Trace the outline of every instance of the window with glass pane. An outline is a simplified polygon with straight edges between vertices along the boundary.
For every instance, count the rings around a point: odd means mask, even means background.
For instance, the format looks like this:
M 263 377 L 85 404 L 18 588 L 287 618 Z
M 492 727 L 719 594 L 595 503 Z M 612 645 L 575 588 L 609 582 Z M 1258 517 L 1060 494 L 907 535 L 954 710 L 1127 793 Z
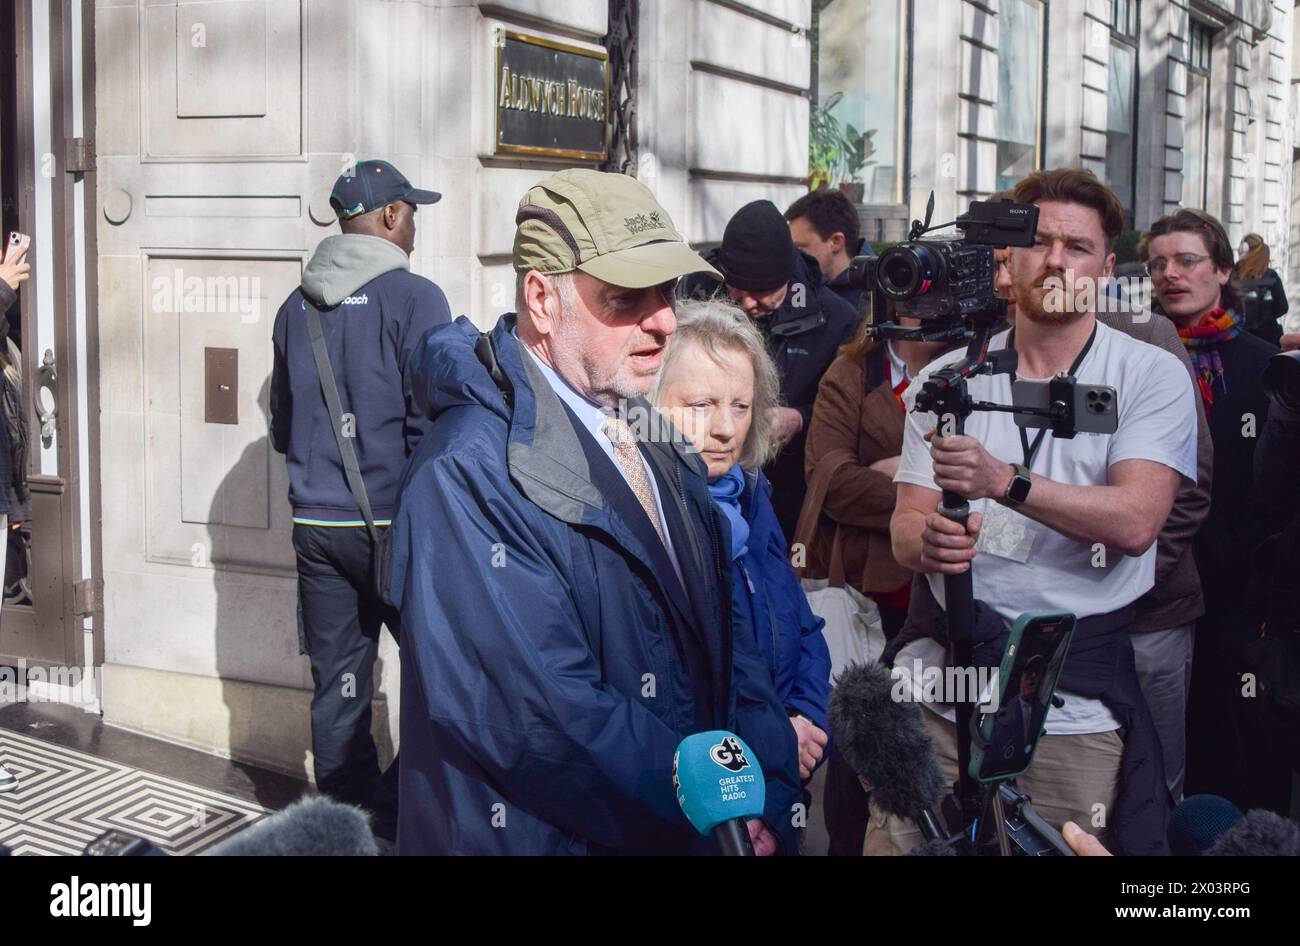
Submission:
M 1213 28 L 1203 24 L 1193 23 L 1191 32 L 1189 61 L 1192 68 L 1202 71 L 1208 71 L 1213 40 Z
M 1106 144 L 1106 169 L 1108 183 L 1127 209 L 1132 212 L 1134 201 L 1133 171 L 1135 136 L 1135 74 L 1136 50 L 1125 42 L 1117 39 L 1112 41 L 1109 66 L 1107 135 Z
M 997 190 L 1006 190 L 1038 168 L 1040 159 L 1040 140 L 1043 73 L 1043 7 L 1040 0 L 1003 0 L 999 7 L 999 86 L 996 112 L 997 130 Z
M 1113 31 L 1126 38 L 1137 39 L 1137 24 L 1138 0 L 1112 0 L 1112 16 L 1111 23 Z
M 904 98 L 906 0 L 814 0 L 814 106 L 811 113 L 809 169 L 814 189 L 823 183 L 845 190 L 854 201 L 871 204 L 903 202 Z
M 1184 102 L 1183 181 L 1182 205 L 1198 209 L 1205 209 L 1208 149 L 1210 62 L 1214 30 L 1201 24 L 1193 24 L 1189 52 L 1189 63 L 1186 94 Z

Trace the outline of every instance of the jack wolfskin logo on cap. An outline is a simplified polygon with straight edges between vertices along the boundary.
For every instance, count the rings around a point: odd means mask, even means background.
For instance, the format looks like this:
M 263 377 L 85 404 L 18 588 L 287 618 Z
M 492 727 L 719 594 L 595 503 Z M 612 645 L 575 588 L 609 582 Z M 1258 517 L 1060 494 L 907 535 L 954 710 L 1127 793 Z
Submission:
M 665 228 L 659 212 L 651 212 L 647 214 L 639 214 L 635 216 L 625 218 L 624 223 L 630 234 L 638 234 L 648 230 Z

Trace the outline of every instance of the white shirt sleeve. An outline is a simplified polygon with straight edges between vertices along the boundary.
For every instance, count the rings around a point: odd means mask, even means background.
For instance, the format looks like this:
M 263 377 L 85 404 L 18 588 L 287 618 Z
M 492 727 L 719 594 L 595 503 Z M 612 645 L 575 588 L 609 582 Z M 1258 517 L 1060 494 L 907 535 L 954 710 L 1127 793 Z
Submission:
M 1173 469 L 1192 482 L 1196 482 L 1197 422 L 1194 399 L 1197 395 L 1185 368 L 1172 353 L 1152 347 L 1149 360 L 1142 364 L 1142 371 L 1126 371 L 1122 385 L 1118 385 L 1119 411 L 1118 428 L 1109 445 L 1107 464 L 1112 466 L 1124 460 L 1139 459 L 1157 462 Z
M 909 386 L 903 397 L 906 412 L 903 443 L 899 467 L 894 483 L 906 483 L 940 491 L 934 480 L 932 457 L 929 444 L 922 438 L 936 427 L 937 419 L 933 413 L 913 411 L 916 393 L 920 390 L 921 384 L 928 376 L 928 370 L 923 372 Z

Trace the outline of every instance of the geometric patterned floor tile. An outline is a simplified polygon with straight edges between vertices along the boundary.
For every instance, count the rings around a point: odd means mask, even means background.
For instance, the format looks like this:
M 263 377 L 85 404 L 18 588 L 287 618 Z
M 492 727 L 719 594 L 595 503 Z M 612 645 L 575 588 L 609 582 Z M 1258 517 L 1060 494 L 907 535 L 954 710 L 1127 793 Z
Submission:
M 0 760 L 19 780 L 18 789 L 0 795 L 0 841 L 17 854 L 80 854 L 88 842 L 111 828 L 147 839 L 173 855 L 193 854 L 250 825 L 268 813 L 260 806 L 237 798 L 5 730 L 0 730 Z

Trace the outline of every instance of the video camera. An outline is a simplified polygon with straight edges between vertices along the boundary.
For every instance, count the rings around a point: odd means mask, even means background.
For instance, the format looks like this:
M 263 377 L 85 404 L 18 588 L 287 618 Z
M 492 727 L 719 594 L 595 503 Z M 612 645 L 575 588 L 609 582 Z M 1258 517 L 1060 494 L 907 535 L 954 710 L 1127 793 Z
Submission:
M 885 324 L 885 306 L 891 301 L 900 315 L 911 316 L 947 329 L 962 325 L 971 329 L 994 326 L 1005 317 L 1005 303 L 997 299 L 994 288 L 995 266 L 994 249 L 1034 245 L 1039 211 L 1037 206 L 1007 201 L 971 203 L 969 212 L 949 224 L 930 226 L 935 200 L 931 193 L 925 221 L 913 221 L 908 241 L 886 249 L 879 257 L 857 257 L 851 262 L 849 281 L 854 286 L 871 294 L 873 306 L 873 327 Z M 964 235 L 922 240 L 923 234 L 954 225 Z

